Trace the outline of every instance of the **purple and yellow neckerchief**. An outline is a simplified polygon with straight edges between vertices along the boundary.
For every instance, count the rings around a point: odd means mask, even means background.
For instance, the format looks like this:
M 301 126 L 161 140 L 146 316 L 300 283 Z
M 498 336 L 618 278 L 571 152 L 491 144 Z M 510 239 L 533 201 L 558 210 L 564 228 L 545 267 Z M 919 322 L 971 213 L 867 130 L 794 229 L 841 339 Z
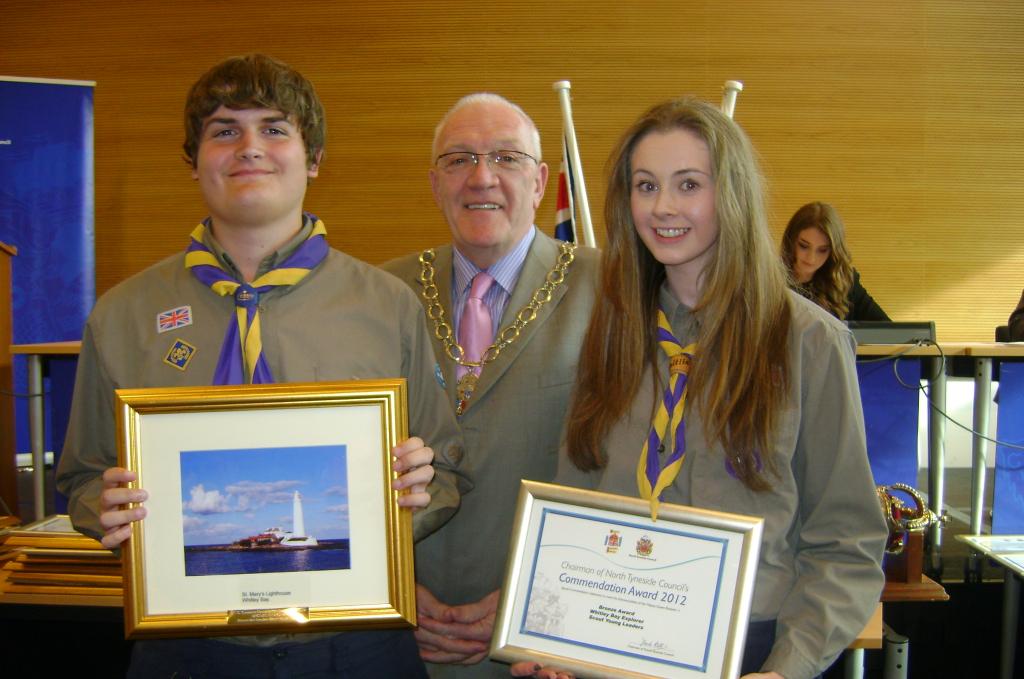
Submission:
M 683 347 L 673 334 L 665 314 L 660 308 L 657 317 L 658 322 L 657 339 L 659 345 L 669 359 L 670 367 L 669 381 L 662 400 L 653 419 L 651 428 L 640 455 L 637 470 L 637 479 L 640 496 L 650 502 L 652 520 L 656 520 L 662 491 L 674 481 L 680 470 L 685 457 L 685 425 L 683 420 L 687 389 L 687 379 L 693 357 L 696 351 L 696 343 Z M 672 449 L 662 466 L 659 455 L 670 441 Z
M 249 283 L 241 283 L 225 270 L 215 255 L 203 242 L 205 234 L 211 223 L 208 217 L 193 230 L 190 243 L 186 250 L 185 265 L 199 281 L 221 296 L 233 295 L 236 307 L 236 323 L 229 323 L 213 378 L 213 384 L 259 384 L 270 383 L 274 380 L 262 350 L 259 309 L 259 296 L 275 287 L 293 285 L 299 282 L 324 260 L 329 251 L 324 224 L 308 212 L 304 217 L 313 222 L 314 226 L 308 238 L 297 247 L 295 251 L 272 269 Z

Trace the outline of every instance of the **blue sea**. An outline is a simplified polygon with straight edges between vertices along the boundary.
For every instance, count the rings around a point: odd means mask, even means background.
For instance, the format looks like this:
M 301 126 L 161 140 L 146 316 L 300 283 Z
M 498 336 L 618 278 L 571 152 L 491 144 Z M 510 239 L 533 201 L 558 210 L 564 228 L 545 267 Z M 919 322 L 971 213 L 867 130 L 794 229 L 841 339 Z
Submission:
M 345 570 L 350 568 L 349 540 L 321 540 L 319 548 L 312 549 L 251 551 L 228 551 L 226 545 L 187 546 L 184 551 L 186 576 L 264 573 L 328 570 Z

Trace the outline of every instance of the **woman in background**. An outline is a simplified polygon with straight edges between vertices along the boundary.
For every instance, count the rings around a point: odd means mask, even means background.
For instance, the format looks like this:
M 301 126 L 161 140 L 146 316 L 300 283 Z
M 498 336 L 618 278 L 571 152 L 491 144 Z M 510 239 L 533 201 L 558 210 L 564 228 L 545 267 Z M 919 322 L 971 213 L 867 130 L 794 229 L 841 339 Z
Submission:
M 1017 307 L 1008 319 L 1008 325 L 1009 341 L 1017 342 L 1024 341 L 1024 292 L 1022 292 L 1021 298 Z
M 792 285 L 794 289 L 821 306 L 839 319 L 848 320 L 891 320 L 860 283 L 859 273 L 852 267 L 850 253 L 846 246 L 843 223 L 836 209 L 827 203 L 813 202 L 801 207 L 790 219 L 782 239 L 781 256 L 791 272 Z
M 659 501 L 763 517 L 765 522 L 742 670 L 745 677 L 807 679 L 821 673 L 863 628 L 876 606 L 884 581 L 880 563 L 887 533 L 868 464 L 852 337 L 848 329 L 815 305 L 787 289 L 787 277 L 769 236 L 760 174 L 747 135 L 712 104 L 684 98 L 651 108 L 627 131 L 614 152 L 605 209 L 608 239 L 602 254 L 601 290 L 582 350 L 557 483 L 648 499 L 654 512 Z M 526 662 L 512 666 L 515 676 L 558 677 L 568 674 Z

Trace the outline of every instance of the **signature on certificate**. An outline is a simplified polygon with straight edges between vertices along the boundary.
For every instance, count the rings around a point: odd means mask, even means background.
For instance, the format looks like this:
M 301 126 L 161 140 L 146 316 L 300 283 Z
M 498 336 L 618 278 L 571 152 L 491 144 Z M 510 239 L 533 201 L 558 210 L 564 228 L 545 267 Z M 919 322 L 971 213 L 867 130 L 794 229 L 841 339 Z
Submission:
M 650 641 L 643 637 L 639 643 L 639 647 L 645 650 L 652 650 L 663 651 L 668 650 L 668 646 L 664 642 L 656 641 Z

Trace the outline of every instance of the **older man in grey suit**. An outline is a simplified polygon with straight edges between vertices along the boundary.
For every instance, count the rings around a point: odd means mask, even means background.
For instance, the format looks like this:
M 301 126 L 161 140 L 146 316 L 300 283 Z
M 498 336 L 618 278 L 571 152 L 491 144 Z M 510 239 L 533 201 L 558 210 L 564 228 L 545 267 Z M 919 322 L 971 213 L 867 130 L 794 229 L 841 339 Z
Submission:
M 518 106 L 494 94 L 474 94 L 459 100 L 436 128 L 430 177 L 434 197 L 451 227 L 453 244 L 390 261 L 383 266 L 415 289 L 430 312 L 439 380 L 444 384 L 466 439 L 461 459 L 449 460 L 474 481 L 475 489 L 463 498 L 461 509 L 444 528 L 416 545 L 420 651 L 434 677 L 508 676 L 507 667 L 485 659 L 494 620 L 520 478 L 548 481 L 555 476 L 560 435 L 583 337 L 594 300 L 599 259 L 597 250 L 563 244 L 539 232 L 534 225 L 535 212 L 543 196 L 549 168 L 541 160 L 540 138 L 534 123 Z

